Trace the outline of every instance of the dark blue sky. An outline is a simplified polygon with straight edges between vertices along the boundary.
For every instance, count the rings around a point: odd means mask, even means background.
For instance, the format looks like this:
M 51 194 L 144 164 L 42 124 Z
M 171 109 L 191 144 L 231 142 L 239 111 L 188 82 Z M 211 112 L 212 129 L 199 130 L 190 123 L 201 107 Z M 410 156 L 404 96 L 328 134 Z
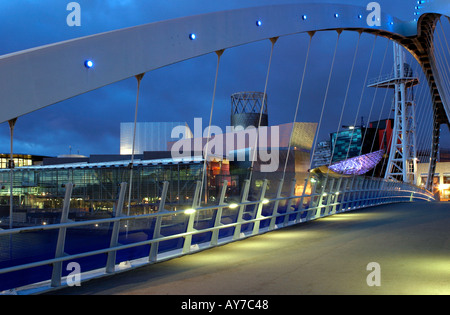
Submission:
M 209 12 L 260 5 L 303 2 L 302 1 L 236 0 L 78 0 L 81 7 L 81 27 L 69 27 L 66 23 L 68 0 L 13 0 L 0 2 L 0 55 L 55 42 L 146 23 Z M 136 92 L 136 80 L 131 78 L 48 107 L 19 118 L 16 124 L 14 148 L 15 153 L 41 154 L 54 156 L 71 152 L 87 155 L 94 154 L 119 154 L 119 123 L 133 121 Z M 215 53 L 147 73 L 142 80 L 138 121 L 185 121 L 193 128 L 194 117 L 202 117 L 205 125 L 209 118 L 216 63 Z M 270 49 L 269 40 L 224 51 L 221 63 L 213 119 L 213 124 L 224 128 L 230 121 L 230 94 L 240 91 L 263 91 Z M 280 38 L 275 47 L 267 92 L 270 124 L 292 123 L 309 36 L 306 33 Z M 318 33 L 314 38 L 302 100 L 297 121 L 318 121 L 322 105 L 336 39 L 336 32 Z M 358 33 L 344 32 L 341 37 L 326 108 L 327 115 L 322 126 L 321 138 L 336 130 L 345 94 Z M 358 52 L 358 62 L 354 72 L 343 124 L 353 124 L 361 95 L 362 85 L 367 69 L 374 39 L 371 35 L 363 34 Z M 379 1 L 383 9 L 405 20 L 412 20 L 416 0 L 399 0 L 395 1 Z M 376 120 L 385 97 L 384 91 L 377 91 L 376 103 L 381 105 L 369 115 L 375 89 L 365 89 L 360 115 L 366 120 Z M 369 78 L 378 77 L 387 41 L 380 38 L 376 43 Z M 9 130 L 7 122 L 0 125 L 0 152 L 9 152 Z M 392 49 L 389 49 L 382 73 L 389 73 L 392 66 Z M 360 3 L 365 6 L 369 1 L 340 0 L 341 3 Z M 386 118 L 390 112 L 386 109 L 381 118 Z M 391 106 L 389 100 L 384 107 Z

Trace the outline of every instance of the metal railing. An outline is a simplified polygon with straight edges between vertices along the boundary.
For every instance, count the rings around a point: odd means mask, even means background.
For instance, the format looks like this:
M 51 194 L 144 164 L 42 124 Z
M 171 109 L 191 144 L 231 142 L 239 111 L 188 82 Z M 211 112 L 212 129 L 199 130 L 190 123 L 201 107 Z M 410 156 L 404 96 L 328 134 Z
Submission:
M 296 181 L 292 179 L 288 196 L 282 196 L 283 180 L 279 181 L 275 197 L 270 199 L 265 197 L 269 181 L 264 179 L 258 193 L 259 197 L 254 200 L 249 200 L 250 181 L 245 180 L 239 203 L 225 203 L 227 180 L 222 186 L 216 205 L 200 206 L 200 182 L 197 183 L 191 209 L 171 211 L 164 209 L 169 182 L 164 182 L 159 208 L 156 213 L 130 216 L 122 215 L 127 183 L 121 183 L 115 209 L 115 215 L 111 218 L 75 222 L 68 219 L 72 189 L 72 183 L 66 183 L 66 190 L 60 223 L 56 224 L 1 230 L 0 237 L 19 235 L 27 233 L 43 233 L 50 230 L 57 231 L 57 236 L 54 257 L 4 267 L 0 269 L 0 276 L 11 274 L 44 266 L 51 267 L 51 275 L 41 283 L 43 288 L 56 288 L 64 286 L 63 263 L 106 255 L 106 261 L 101 268 L 96 268 L 101 276 L 115 273 L 123 269 L 118 267 L 121 261 L 117 254 L 121 251 L 145 247 L 144 254 L 137 254 L 133 259 L 144 260 L 143 264 L 154 263 L 168 258 L 181 256 L 198 249 L 200 244 L 202 249 L 233 241 L 291 225 L 346 211 L 372 206 L 389 203 L 422 200 L 431 201 L 435 199 L 431 193 L 416 186 L 377 178 L 354 177 L 318 178 L 313 177 L 306 179 L 302 195 L 295 195 Z M 69 229 L 84 227 L 87 232 L 91 226 L 108 225 L 108 246 L 69 254 L 65 245 L 67 240 L 66 233 Z M 127 243 L 120 242 L 118 236 L 126 234 L 129 227 L 139 225 L 144 226 L 149 239 L 133 241 L 128 239 Z M 161 245 L 178 239 L 177 245 L 160 250 Z M 175 226 L 179 226 L 177 232 L 169 232 Z M 82 269 L 83 273 L 93 270 Z

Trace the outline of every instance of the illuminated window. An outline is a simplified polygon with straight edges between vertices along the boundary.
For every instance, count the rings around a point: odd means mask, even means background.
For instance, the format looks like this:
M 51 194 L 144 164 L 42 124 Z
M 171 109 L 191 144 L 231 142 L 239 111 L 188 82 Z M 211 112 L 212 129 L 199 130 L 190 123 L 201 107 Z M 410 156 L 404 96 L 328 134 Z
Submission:
M 446 175 L 444 175 L 443 178 L 443 184 L 450 184 L 450 174 Z

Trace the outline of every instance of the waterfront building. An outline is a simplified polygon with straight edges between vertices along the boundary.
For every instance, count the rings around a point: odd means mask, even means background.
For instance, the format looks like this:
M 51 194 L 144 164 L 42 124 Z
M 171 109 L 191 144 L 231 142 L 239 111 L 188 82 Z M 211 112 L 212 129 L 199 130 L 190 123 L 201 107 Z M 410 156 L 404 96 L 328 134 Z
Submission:
M 179 134 L 177 133 L 176 138 L 172 138 L 172 132 L 176 127 L 178 131 L 182 131 L 183 138 L 192 138 L 192 133 L 186 122 L 136 122 L 136 129 L 134 154 L 141 154 L 145 151 L 167 151 L 167 143 L 174 140 L 179 139 Z M 120 155 L 127 155 L 132 154 L 133 142 L 134 126 L 134 122 L 124 122 L 120 124 Z

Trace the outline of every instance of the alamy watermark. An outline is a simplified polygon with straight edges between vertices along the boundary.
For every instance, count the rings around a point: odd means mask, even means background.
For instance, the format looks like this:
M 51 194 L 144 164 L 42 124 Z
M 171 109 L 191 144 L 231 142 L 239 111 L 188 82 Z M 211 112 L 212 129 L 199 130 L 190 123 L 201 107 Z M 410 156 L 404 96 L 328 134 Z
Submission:
M 368 271 L 372 271 L 367 275 L 366 279 L 366 282 L 368 286 L 381 286 L 381 268 L 379 263 L 375 262 L 371 262 L 367 265 L 366 270 Z
M 194 138 L 186 138 L 186 126 L 178 126 L 172 129 L 171 137 L 181 139 L 174 143 L 171 149 L 172 158 L 186 158 L 191 156 L 192 152 L 201 153 L 204 158 L 211 156 L 225 157 L 231 161 L 240 161 L 259 162 L 261 172 L 276 172 L 279 166 L 279 158 L 280 134 L 278 126 L 264 127 L 257 128 L 253 126 L 245 128 L 240 127 L 226 126 L 225 134 L 220 127 L 212 125 L 203 129 L 202 118 L 194 118 Z
M 71 27 L 76 26 L 81 26 L 81 7 L 79 3 L 75 2 L 71 2 L 67 4 L 66 9 L 67 11 L 71 11 L 67 16 L 66 21 L 67 25 Z
M 81 286 L 81 267 L 79 263 L 75 262 L 71 262 L 67 265 L 66 270 L 68 271 L 72 271 L 67 275 L 66 280 L 68 286 Z
M 371 11 L 368 15 L 366 21 L 367 22 L 368 26 L 381 26 L 381 7 L 379 3 L 377 2 L 369 2 L 367 6 L 367 11 Z

